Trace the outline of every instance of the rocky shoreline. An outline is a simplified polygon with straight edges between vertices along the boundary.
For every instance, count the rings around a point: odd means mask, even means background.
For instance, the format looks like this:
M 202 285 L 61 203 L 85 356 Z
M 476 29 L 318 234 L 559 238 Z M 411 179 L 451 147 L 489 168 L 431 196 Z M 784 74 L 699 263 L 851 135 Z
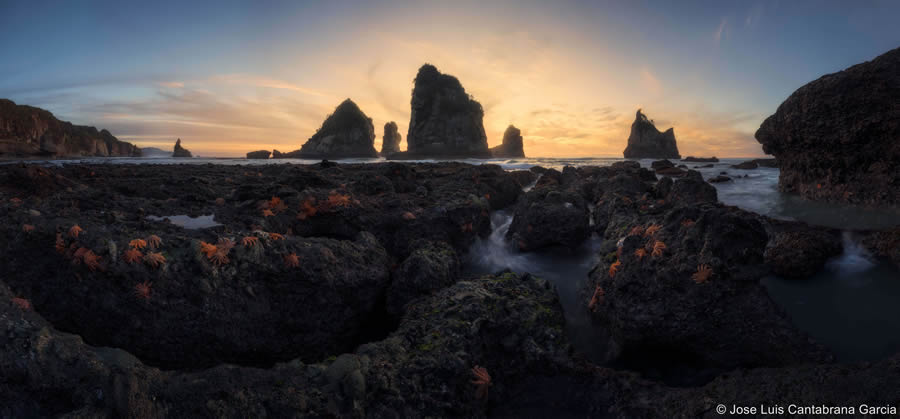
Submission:
M 610 166 L 506 171 L 495 165 L 387 163 L 241 166 L 205 165 L 65 165 L 53 168 L 23 164 L 0 165 L 0 213 L 4 215 L 0 304 L 0 373 L 0 417 L 714 417 L 718 403 L 899 405 L 900 357 L 851 365 L 835 363 L 830 351 L 796 328 L 759 283 L 766 274 L 805 279 L 841 250 L 839 231 L 776 220 L 719 203 L 715 189 L 693 169 L 674 178 L 627 161 Z M 553 283 L 526 273 L 499 272 L 483 277 L 466 277 L 460 263 L 473 244 L 491 234 L 490 214 L 500 209 L 515 214 L 506 239 L 520 252 L 578 247 L 593 234 L 601 239 L 600 261 L 586 278 L 572 278 L 582 285 L 579 307 L 609 339 L 596 345 L 611 348 L 602 363 L 591 363 L 569 345 L 564 311 Z M 861 233 L 871 253 L 900 264 L 900 229 Z M 211 215 L 219 225 L 192 230 L 147 216 Z

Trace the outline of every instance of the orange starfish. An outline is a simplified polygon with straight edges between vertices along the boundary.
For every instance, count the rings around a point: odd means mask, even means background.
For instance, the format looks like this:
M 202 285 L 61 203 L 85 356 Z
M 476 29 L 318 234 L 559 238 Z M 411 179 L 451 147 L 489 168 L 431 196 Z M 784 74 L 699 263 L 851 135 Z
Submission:
M 616 262 L 610 265 L 609 271 L 609 275 L 611 278 L 615 276 L 616 273 L 618 272 L 622 265 L 621 261 L 616 260 Z
M 351 204 L 351 200 L 349 195 L 342 194 L 332 191 L 329 195 L 327 203 L 328 208 L 342 207 L 346 207 Z
M 19 198 L 15 197 L 10 199 L 10 203 L 15 207 L 16 207 L 20 206 L 23 202 L 23 200 Z
M 473 223 L 471 222 L 470 222 L 463 224 L 461 227 L 461 231 L 464 232 L 472 232 L 473 230 Z
M 692 227 L 695 223 L 695 221 L 691 219 L 686 219 L 681 222 L 681 224 L 682 226 L 688 228 Z
M 215 204 L 218 206 L 224 206 L 225 203 L 225 199 L 220 197 L 215 199 Z
M 31 304 L 27 299 L 16 297 L 15 297 L 11 299 L 11 302 L 20 309 L 24 311 L 30 310 L 31 308 Z
M 147 239 L 148 244 L 151 249 L 155 249 L 158 247 L 162 244 L 162 240 L 159 236 L 155 235 L 150 235 Z
M 287 208 L 283 201 L 278 197 L 273 197 L 268 201 L 266 203 L 266 207 L 272 210 L 276 213 L 284 211 Z
M 84 231 L 81 227 L 76 224 L 69 229 L 68 233 L 70 237 L 74 238 L 78 238 L 79 234 L 83 232 Z
M 218 250 L 216 246 L 211 244 L 204 241 L 200 241 L 200 249 L 201 253 L 204 253 L 208 259 L 212 259 L 213 256 L 217 251 Z
M 641 226 L 634 226 L 630 231 L 629 236 L 639 236 L 643 234 L 645 229 Z
M 270 239 L 274 241 L 283 240 L 285 239 L 284 236 L 278 233 L 269 233 L 269 235 Z
M 661 241 L 656 240 L 653 246 L 652 257 L 662 256 L 664 250 L 667 248 L 665 244 Z
M 33 231 L 36 228 L 32 225 L 28 224 L 23 224 L 22 228 L 23 232 L 24 232 L 28 233 Z
M 161 265 L 165 264 L 166 260 L 164 256 L 160 253 L 156 252 L 152 252 L 147 254 L 144 258 L 144 262 L 148 265 L 154 268 L 158 268 Z
M 634 255 L 637 256 L 640 261 L 641 259 L 647 255 L 647 251 L 643 248 L 639 248 L 635 250 Z
M 230 251 L 234 246 L 234 242 L 229 239 L 225 238 L 226 239 L 220 239 L 215 247 L 216 251 L 212 254 L 211 258 L 208 253 L 207 256 L 214 264 L 219 265 L 224 265 L 230 262 L 228 255 Z
M 403 219 L 406 220 L 415 220 L 416 218 L 416 216 L 411 212 L 405 212 L 402 216 Z
M 597 305 L 603 303 L 604 295 L 605 297 L 605 292 L 602 287 L 598 284 L 595 289 L 594 293 L 590 301 L 588 306 L 589 310 L 594 311 Z
M 274 216 L 275 214 L 269 209 L 263 209 L 262 212 L 262 216 L 267 217 Z
M 125 251 L 123 257 L 124 255 L 124 260 L 128 263 L 134 263 L 139 261 L 144 257 L 140 250 L 136 249 L 130 249 Z
M 702 264 L 697 267 L 697 271 L 692 275 L 692 279 L 695 283 L 699 284 L 704 283 L 712 276 L 713 272 L 710 266 L 706 264 Z
M 94 271 L 101 267 L 99 262 L 100 257 L 90 250 L 86 250 L 88 251 L 83 254 L 82 259 L 85 265 L 92 271 Z
M 60 253 L 64 253 L 66 249 L 66 244 L 64 238 L 62 237 L 62 233 L 57 233 L 56 236 L 55 247 L 56 251 Z
M 656 234 L 661 228 L 661 226 L 656 224 L 653 224 L 646 228 L 646 229 L 644 233 L 644 237 L 652 236 Z
M 285 265 L 290 268 L 295 268 L 299 267 L 299 256 L 292 252 L 292 253 L 289 254 L 284 256 Z
M 136 249 L 142 249 L 146 247 L 147 246 L 147 242 L 145 240 L 141 239 L 134 239 L 129 242 L 129 246 Z
M 241 242 L 243 247 L 253 247 L 258 245 L 259 241 L 257 237 L 249 236 L 243 238 Z
M 485 367 L 484 368 L 477 365 L 471 370 L 475 378 L 471 383 L 476 385 L 476 390 L 475 397 L 478 399 L 487 399 L 489 388 L 492 384 L 492 379 Z
M 315 197 L 309 197 L 301 203 L 300 211 L 297 216 L 297 219 L 304 220 L 315 215 L 317 211 L 315 204 Z
M 148 280 L 144 282 L 135 285 L 134 290 L 134 295 L 145 300 L 149 300 L 151 295 L 151 284 Z

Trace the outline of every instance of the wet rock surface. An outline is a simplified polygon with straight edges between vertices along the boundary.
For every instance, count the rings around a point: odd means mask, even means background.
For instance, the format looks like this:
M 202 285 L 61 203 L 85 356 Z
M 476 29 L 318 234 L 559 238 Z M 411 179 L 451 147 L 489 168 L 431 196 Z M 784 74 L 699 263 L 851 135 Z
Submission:
M 717 203 L 714 189 L 692 170 L 677 179 L 660 176 L 632 161 L 609 166 L 507 172 L 494 165 L 440 164 L 340 164 L 325 162 L 312 165 L 223 166 L 213 165 L 68 165 L 60 167 L 13 165 L 0 166 L 0 214 L 4 215 L 0 295 L 0 417 L 712 417 L 717 403 L 757 403 L 789 396 L 795 403 L 900 403 L 895 387 L 899 371 L 897 358 L 863 364 L 832 364 L 830 353 L 794 327 L 759 284 L 760 278 L 786 267 L 803 276 L 834 250 L 822 245 L 840 240 L 833 232 L 790 222 L 776 221 Z M 525 251 L 581 245 L 593 233 L 602 241 L 600 260 L 582 287 L 579 306 L 609 339 L 595 344 L 610 349 L 606 361 L 587 361 L 569 345 L 568 326 L 554 285 L 531 275 L 502 272 L 484 277 L 467 276 L 459 264 L 475 241 L 490 235 L 490 212 L 503 209 L 514 213 L 514 235 L 535 241 Z M 877 255 L 894 256 L 898 235 L 892 230 L 866 233 L 863 244 Z M 146 216 L 213 215 L 218 226 L 191 230 Z
M 774 155 L 778 160 L 780 169 L 779 186 L 780 191 L 795 193 L 810 199 L 884 206 L 900 206 L 900 171 L 896 170 L 900 155 L 900 108 L 896 105 L 900 90 L 900 48 L 890 51 L 870 61 L 855 65 L 839 72 L 823 76 L 796 90 L 780 105 L 776 112 L 764 121 L 755 135 L 766 153 Z

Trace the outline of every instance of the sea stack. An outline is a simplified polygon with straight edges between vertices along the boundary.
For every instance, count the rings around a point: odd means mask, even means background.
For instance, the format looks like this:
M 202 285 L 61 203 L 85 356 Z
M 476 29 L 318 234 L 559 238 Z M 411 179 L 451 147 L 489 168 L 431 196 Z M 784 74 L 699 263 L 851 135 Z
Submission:
M 180 137 L 176 142 L 174 148 L 172 157 L 179 158 L 188 158 L 192 157 L 192 153 L 188 150 L 182 147 Z
M 872 60 L 820 78 L 803 86 L 790 95 L 761 125 L 755 136 L 762 145 L 765 152 L 776 157 L 780 169 L 779 188 L 782 192 L 796 193 L 808 199 L 880 206 L 900 206 L 900 98 L 900 48 L 896 48 Z
M 408 157 L 445 158 L 467 157 L 472 158 L 487 158 L 491 156 L 483 124 L 483 110 L 481 104 L 470 97 L 456 77 L 440 73 L 436 67 L 426 63 L 419 70 L 414 81 L 411 103 L 411 117 L 407 135 Z
M 26 157 L 31 156 L 56 157 L 83 156 L 114 157 L 112 156 L 133 157 L 141 156 L 141 150 L 132 144 L 119 140 L 108 131 L 89 126 L 78 126 L 58 119 L 49 111 L 39 108 L 17 104 L 10 100 L 0 98 L 0 156 Z
M 636 113 L 636 118 L 631 127 L 631 131 L 624 154 L 624 158 L 680 159 L 680 155 L 678 151 L 673 127 L 661 133 L 655 126 L 652 120 L 650 120 L 638 109 Z
M 259 151 L 248 152 L 246 156 L 247 159 L 269 159 L 271 152 L 267 150 L 257 150 Z
M 384 124 L 384 132 L 381 153 L 383 156 L 394 153 L 400 152 L 400 145 L 402 138 L 399 132 L 396 122 L 392 121 Z
M 513 125 L 509 125 L 504 134 L 501 145 L 491 148 L 492 157 L 505 158 L 525 158 L 523 139 L 520 130 Z
M 327 159 L 356 158 L 364 158 L 377 157 L 377 152 L 374 146 L 374 126 L 371 118 L 367 117 L 352 100 L 346 99 L 328 116 L 319 129 L 299 150 L 299 157 L 304 158 Z

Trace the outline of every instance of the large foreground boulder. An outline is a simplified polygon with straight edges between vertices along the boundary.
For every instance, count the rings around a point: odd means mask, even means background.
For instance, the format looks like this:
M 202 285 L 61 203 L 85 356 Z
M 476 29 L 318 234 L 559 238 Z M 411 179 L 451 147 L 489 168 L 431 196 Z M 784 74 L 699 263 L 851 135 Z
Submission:
M 900 161 L 900 108 L 897 104 L 900 96 L 900 47 L 884 54 L 871 61 L 856 65 L 837 73 L 826 75 L 798 89 L 781 104 L 776 112 L 764 121 L 755 135 L 766 153 L 774 155 L 780 165 L 779 187 L 781 191 L 799 194 L 809 199 L 877 205 L 900 206 L 900 172 L 897 168 Z
M 480 103 L 471 98 L 456 77 L 441 73 L 433 65 L 425 64 L 419 70 L 414 82 L 411 103 L 411 117 L 407 137 L 409 155 L 420 157 L 468 157 L 485 158 L 491 156 L 483 124 L 483 110 Z
M 299 157 L 319 159 L 321 158 L 332 159 L 362 157 L 377 157 L 377 152 L 374 146 L 374 128 L 372 120 L 350 99 L 345 99 L 323 123 L 321 127 L 300 149 Z
M 626 158 L 680 159 L 673 128 L 670 128 L 664 132 L 660 132 L 651 120 L 638 109 L 635 120 L 631 127 L 631 131 L 624 154 L 625 159 Z
M 0 156 L 35 156 L 56 157 L 77 156 L 132 157 L 141 156 L 141 149 L 131 144 L 119 140 L 107 130 L 98 130 L 94 127 L 74 125 L 68 122 L 59 120 L 50 112 L 39 108 L 17 104 L 7 99 L 0 99 Z
M 491 148 L 492 157 L 507 158 L 524 158 L 525 156 L 522 135 L 520 130 L 511 124 L 506 130 L 504 134 L 502 144 L 496 147 Z

